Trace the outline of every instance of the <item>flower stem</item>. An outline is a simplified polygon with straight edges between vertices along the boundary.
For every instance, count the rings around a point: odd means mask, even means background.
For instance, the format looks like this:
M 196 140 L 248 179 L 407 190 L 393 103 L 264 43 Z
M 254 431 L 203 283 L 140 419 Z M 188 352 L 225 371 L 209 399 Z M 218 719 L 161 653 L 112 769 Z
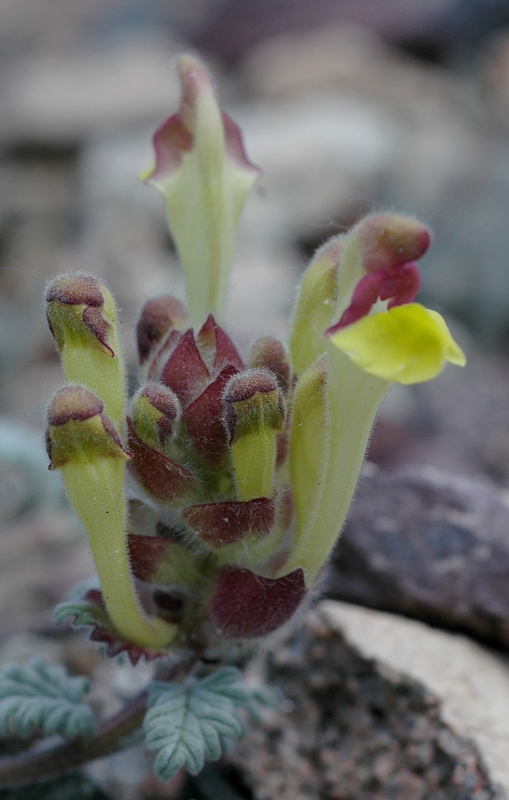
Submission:
M 128 738 L 141 727 L 147 708 L 149 693 L 146 688 L 137 694 L 118 712 L 102 722 L 94 736 L 61 743 L 37 752 L 31 752 L 0 758 L 0 789 L 24 785 L 37 781 L 49 779 L 74 770 L 93 760 L 107 756 L 121 749 Z M 159 671 L 157 680 L 171 681 L 189 674 L 199 657 L 193 653 L 190 658 Z

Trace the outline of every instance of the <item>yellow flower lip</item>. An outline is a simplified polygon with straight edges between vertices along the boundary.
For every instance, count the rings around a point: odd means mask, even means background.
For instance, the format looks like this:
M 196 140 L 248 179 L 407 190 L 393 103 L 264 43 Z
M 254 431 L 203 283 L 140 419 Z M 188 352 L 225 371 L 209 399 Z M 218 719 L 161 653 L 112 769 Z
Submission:
M 335 330 L 331 328 L 326 333 L 332 344 L 345 354 L 351 361 L 364 371 L 383 380 L 407 385 L 424 382 L 438 376 L 447 362 L 460 366 L 466 365 L 465 355 L 453 339 L 441 315 L 416 303 L 410 303 L 365 316 L 352 324 Z

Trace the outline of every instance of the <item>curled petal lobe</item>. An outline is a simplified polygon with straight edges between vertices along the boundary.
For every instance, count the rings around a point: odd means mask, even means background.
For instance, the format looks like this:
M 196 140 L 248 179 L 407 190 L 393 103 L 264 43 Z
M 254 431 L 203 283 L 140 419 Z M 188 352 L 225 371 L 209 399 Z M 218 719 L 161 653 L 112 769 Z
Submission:
M 366 372 L 387 381 L 408 384 L 420 383 L 436 377 L 442 370 L 447 362 L 463 367 L 466 362 L 464 354 L 452 338 L 444 320 L 437 312 L 431 311 L 416 303 L 411 303 L 366 316 L 352 324 L 338 329 L 330 328 L 328 334 L 333 345 L 343 352 L 355 364 Z
M 125 384 L 123 361 L 120 350 L 120 345 L 114 300 L 108 289 L 93 275 L 81 272 L 57 275 L 46 288 L 47 315 L 50 328 L 62 360 L 65 377 L 68 382 L 83 384 L 104 402 L 105 411 L 121 432 L 123 425 Z

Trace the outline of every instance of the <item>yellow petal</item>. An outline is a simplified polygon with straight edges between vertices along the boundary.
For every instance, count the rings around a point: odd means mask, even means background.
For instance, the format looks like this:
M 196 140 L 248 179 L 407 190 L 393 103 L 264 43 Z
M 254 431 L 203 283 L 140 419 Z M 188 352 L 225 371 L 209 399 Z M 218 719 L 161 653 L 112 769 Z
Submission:
M 352 362 L 366 372 L 387 381 L 408 384 L 424 382 L 437 376 L 448 362 L 461 366 L 465 366 L 466 360 L 464 354 L 452 338 L 444 320 L 437 312 L 431 311 L 416 303 L 411 303 L 367 316 L 352 324 L 340 329 L 329 337 L 331 342 L 350 358 Z

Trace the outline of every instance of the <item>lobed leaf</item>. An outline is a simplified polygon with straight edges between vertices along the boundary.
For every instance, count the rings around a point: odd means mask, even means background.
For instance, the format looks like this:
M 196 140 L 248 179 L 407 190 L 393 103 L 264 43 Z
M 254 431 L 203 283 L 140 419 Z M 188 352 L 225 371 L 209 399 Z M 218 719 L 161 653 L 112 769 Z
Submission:
M 232 667 L 224 667 L 211 675 L 186 685 L 154 683 L 150 690 L 149 709 L 144 720 L 145 742 L 147 749 L 158 752 L 154 764 L 154 768 L 159 778 L 164 781 L 169 780 L 183 765 L 194 776 L 201 771 L 206 761 L 218 759 L 230 740 L 239 737 L 243 732 L 243 725 L 237 713 L 238 706 L 249 705 L 253 698 L 253 690 L 239 685 L 240 671 Z
M 68 620 L 72 620 L 72 626 L 78 628 L 84 626 L 88 626 L 97 624 L 97 604 L 84 599 L 82 600 L 63 601 L 56 606 L 53 613 L 53 618 L 56 624 L 60 624 Z
M 92 735 L 95 730 L 95 718 L 91 708 L 83 700 L 89 689 L 88 681 L 82 677 L 70 677 L 61 665 L 46 665 L 39 659 L 33 659 L 23 665 L 9 664 L 0 671 L 0 735 L 28 738 L 34 735 L 47 736 L 58 734 L 68 739 Z

